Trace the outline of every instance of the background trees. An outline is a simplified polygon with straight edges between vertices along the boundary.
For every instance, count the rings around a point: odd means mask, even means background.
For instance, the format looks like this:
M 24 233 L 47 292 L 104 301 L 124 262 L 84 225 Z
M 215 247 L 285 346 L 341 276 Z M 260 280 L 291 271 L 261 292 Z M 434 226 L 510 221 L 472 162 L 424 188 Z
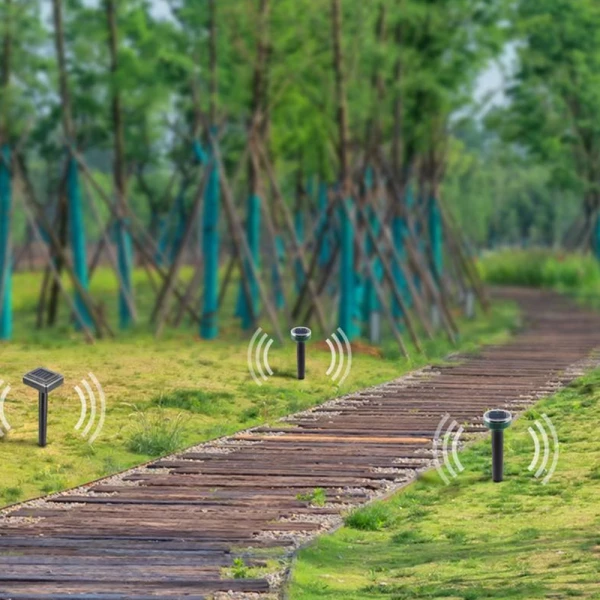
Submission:
M 369 3 L 345 0 L 341 2 L 341 46 L 346 88 L 349 151 L 353 162 L 367 163 L 377 147 L 408 188 L 412 181 L 440 191 L 469 235 L 480 245 L 511 243 L 557 243 L 565 236 L 591 239 L 598 207 L 599 138 L 600 10 L 593 1 L 507 0 L 501 2 L 466 0 L 382 0 Z M 328 0 L 279 0 L 262 16 L 261 2 L 218 1 L 212 22 L 210 0 L 123 0 L 115 12 L 119 34 L 118 73 L 112 73 L 104 1 L 62 0 L 66 57 L 76 142 L 101 181 L 109 183 L 114 123 L 109 106 L 118 88 L 123 126 L 123 176 L 127 181 L 127 201 L 157 236 L 170 211 L 174 194 L 166 194 L 172 172 L 188 180 L 195 160 L 189 149 L 194 135 L 206 145 L 206 126 L 212 120 L 217 125 L 226 163 L 231 169 L 240 158 L 252 117 L 256 112 L 256 66 L 260 64 L 262 134 L 290 207 L 296 200 L 299 177 L 309 194 L 305 201 L 316 205 L 316 181 L 336 182 L 340 171 L 330 10 Z M 51 15 L 44 1 L 4 0 L 0 4 L 2 31 L 0 54 L 3 76 L 0 94 L 3 137 L 19 147 L 40 197 L 52 214 L 60 184 L 60 158 L 64 147 Z M 504 55 L 508 43 L 519 57 L 508 79 L 506 103 L 481 116 L 474 103 L 474 88 L 490 60 Z M 87 210 L 86 221 L 91 239 L 99 239 L 100 229 Z M 17 239 L 23 241 L 28 233 L 17 208 Z M 584 208 L 573 233 L 568 222 L 577 218 L 574 203 Z M 182 206 L 190 205 L 189 195 L 182 194 Z

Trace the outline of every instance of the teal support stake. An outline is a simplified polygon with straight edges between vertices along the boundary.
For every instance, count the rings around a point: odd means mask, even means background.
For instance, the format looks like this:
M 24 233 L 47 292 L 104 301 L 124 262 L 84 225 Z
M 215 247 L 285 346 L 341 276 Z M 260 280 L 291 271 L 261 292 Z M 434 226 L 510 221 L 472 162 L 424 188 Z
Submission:
M 374 284 L 370 277 L 367 277 L 365 281 L 364 297 L 362 317 L 363 322 L 369 323 L 371 313 L 378 311 L 378 303 Z M 366 257 L 372 261 L 375 273 L 379 279 L 378 271 L 380 268 L 379 260 L 373 258 L 374 246 L 368 232 L 365 232 L 365 237 L 364 244 Z M 379 225 L 376 213 L 372 205 L 368 205 L 364 215 L 373 231 L 377 235 L 379 231 Z M 373 187 L 373 171 L 370 166 L 366 169 L 364 181 L 366 191 L 369 195 Z
M 352 202 L 349 198 L 343 200 L 348 210 L 340 209 L 340 271 L 339 326 L 346 334 L 349 339 L 353 338 L 355 333 L 353 321 L 354 311 L 354 305 L 356 290 L 355 288 L 356 284 L 353 270 L 354 266 L 354 233 L 352 223 L 347 212 L 352 212 Z
M 594 227 L 592 243 L 593 245 L 593 252 L 597 260 L 600 260 L 600 213 L 596 218 L 595 227 Z
M 89 281 L 86 240 L 81 191 L 79 180 L 78 166 L 76 160 L 70 156 L 68 160 L 67 179 L 67 196 L 69 216 L 69 230 L 73 259 L 73 265 L 76 276 L 83 289 L 89 290 Z M 92 319 L 80 293 L 75 289 L 74 300 L 75 306 L 80 316 L 81 320 L 88 328 L 92 326 Z
M 326 182 L 320 182 L 318 192 L 319 236 L 327 224 L 326 213 L 328 205 L 328 190 Z M 326 233 L 324 238 L 322 241 L 319 253 L 319 266 L 324 267 L 329 262 L 331 254 L 330 237 L 328 233 Z
M 4 145 L 0 152 L 0 295 L 0 340 L 8 340 L 12 339 L 12 261 L 10 241 L 11 203 L 12 199 L 10 163 L 11 159 L 11 154 L 9 145 Z
M 304 244 L 305 232 L 305 227 L 304 214 L 302 210 L 297 210 L 294 216 L 294 224 L 296 236 L 300 244 Z M 302 268 L 302 261 L 298 257 L 295 262 L 295 273 L 296 287 L 297 291 L 301 290 L 304 283 L 304 276 Z
M 245 272 L 249 282 L 251 309 L 248 303 L 248 299 L 245 292 L 243 282 L 240 282 L 240 288 L 238 298 L 238 309 L 235 313 L 242 318 L 242 328 L 249 329 L 255 324 L 251 314 L 258 315 L 259 305 L 258 281 L 254 277 L 247 260 L 245 262 Z M 256 194 L 251 194 L 248 199 L 247 210 L 246 231 L 247 241 L 249 248 L 255 267 L 259 268 L 260 240 L 260 199 Z
M 285 260 L 285 247 L 283 239 L 279 234 L 275 239 L 276 255 L 275 259 L 279 268 L 279 272 L 273 265 L 272 275 L 272 279 L 275 292 L 275 302 L 276 308 L 280 309 L 284 307 L 285 301 L 283 290 L 283 283 L 281 280 L 280 273 L 283 267 Z
M 220 208 L 220 187 L 219 172 L 217 166 L 213 163 L 210 168 L 210 172 L 205 197 L 203 224 L 203 251 L 205 268 L 204 273 L 204 295 L 203 312 L 201 321 L 200 332 L 201 337 L 205 339 L 214 339 L 218 333 L 218 322 L 217 315 L 218 307 L 219 279 L 218 275 L 219 265 L 219 246 L 220 242 L 218 228 Z
M 126 329 L 131 325 L 132 319 L 132 314 L 126 299 L 126 295 L 133 296 L 132 289 L 133 253 L 131 235 L 128 227 L 127 220 L 121 218 L 116 222 L 115 229 L 117 244 L 117 253 L 119 272 L 122 283 L 120 286 L 119 299 L 119 325 L 120 329 Z
M 435 278 L 439 282 L 443 273 L 443 229 L 441 213 L 437 200 L 433 196 L 429 198 L 428 214 L 430 241 L 432 256 L 432 266 Z
M 378 312 L 380 308 L 376 290 L 370 277 L 368 278 L 366 284 L 364 308 L 363 321 L 368 322 L 373 312 Z M 378 281 L 381 282 L 383 272 L 381 262 L 379 258 L 375 258 L 374 251 L 374 246 L 371 239 L 368 234 L 365 245 L 366 252 L 372 262 L 374 272 Z M 367 210 L 367 217 L 372 231 L 378 238 L 381 227 L 379 220 L 373 208 L 369 206 Z

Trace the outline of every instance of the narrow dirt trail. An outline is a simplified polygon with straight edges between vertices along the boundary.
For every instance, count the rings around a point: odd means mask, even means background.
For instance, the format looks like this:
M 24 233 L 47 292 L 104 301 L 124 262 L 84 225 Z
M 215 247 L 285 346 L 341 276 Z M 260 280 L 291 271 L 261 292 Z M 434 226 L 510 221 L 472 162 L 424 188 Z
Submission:
M 136 600 L 185 598 L 191 600 L 210 598 L 217 592 L 236 592 L 241 599 L 271 591 L 266 579 L 228 579 L 221 574 L 240 555 L 248 565 L 260 563 L 259 554 L 279 549 L 292 550 L 296 545 L 338 524 L 341 512 L 401 486 L 414 477 L 415 471 L 432 465 L 432 442 L 439 422 L 445 413 L 465 425 L 465 432 L 483 432 L 481 417 L 487 408 L 502 407 L 518 412 L 564 385 L 595 364 L 589 353 L 600 346 L 600 315 L 585 310 L 564 297 L 549 292 L 507 289 L 499 293 L 520 303 L 527 328 L 503 346 L 489 347 L 457 364 L 428 369 L 324 405 L 271 426 L 209 443 L 116 477 L 40 501 L 34 501 L 6 511 L 0 519 L 0 599 Z M 308 499 L 317 487 L 327 494 L 327 504 L 314 507 Z

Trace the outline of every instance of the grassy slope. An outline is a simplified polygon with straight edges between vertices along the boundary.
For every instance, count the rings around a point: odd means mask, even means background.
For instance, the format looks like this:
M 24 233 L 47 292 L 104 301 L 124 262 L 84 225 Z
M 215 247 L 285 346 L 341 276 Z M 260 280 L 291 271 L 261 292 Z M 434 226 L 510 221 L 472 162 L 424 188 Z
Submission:
M 189 324 L 178 330 L 168 330 L 159 341 L 155 339 L 147 326 L 141 325 L 131 333 L 88 346 L 68 325 L 68 313 L 63 309 L 60 325 L 53 333 L 36 331 L 34 327 L 35 305 L 40 275 L 18 274 L 15 279 L 16 330 L 14 343 L 0 346 L 0 378 L 13 387 L 5 406 L 6 415 L 13 428 L 9 435 L 0 440 L 0 505 L 77 485 L 145 461 L 152 456 L 236 431 L 312 406 L 332 397 L 394 378 L 424 362 L 422 358 L 411 363 L 400 358 L 392 341 L 385 342 L 383 357 L 355 353 L 352 372 L 341 390 L 324 375 L 331 360 L 326 346 L 311 343 L 307 359 L 307 380 L 299 383 L 295 378 L 295 346 L 290 340 L 282 347 L 272 346 L 269 361 L 276 374 L 260 388 L 252 382 L 247 370 L 246 351 L 249 335 L 240 331 L 236 321 L 225 320 L 221 340 L 208 342 L 200 340 Z M 98 379 L 106 392 L 107 412 L 104 430 L 92 448 L 73 431 L 80 415 L 80 403 L 73 389 L 91 370 Z M 51 394 L 50 402 L 49 446 L 43 450 L 37 447 L 37 393 L 21 383 L 23 374 L 40 364 L 65 374 L 65 385 Z M 479 343 L 501 340 L 515 321 L 515 309 L 504 305 L 494 310 L 493 318 L 463 324 L 461 348 L 467 349 Z M 94 297 L 102 299 L 114 322 L 115 282 L 108 272 L 100 271 L 93 280 Z M 150 297 L 143 274 L 136 273 L 136 293 L 142 315 L 148 314 Z M 438 340 L 427 347 L 430 358 L 442 357 L 452 349 L 445 341 Z M 139 442 L 140 435 L 146 437 L 145 449 L 136 451 L 133 442 Z M 164 431 L 172 433 L 171 439 L 164 440 Z M 229 312 L 234 301 L 230 298 Z
M 365 509 L 362 522 L 374 524 L 374 517 L 388 524 L 378 531 L 365 531 L 345 527 L 301 552 L 294 573 L 290 598 L 294 600 L 330 599 L 359 600 L 386 598 L 391 600 L 445 598 L 472 600 L 483 598 L 521 599 L 526 600 L 573 597 L 600 598 L 600 406 L 600 371 L 596 371 L 524 414 L 506 433 L 506 481 L 500 484 L 491 483 L 489 439 L 478 441 L 460 455 L 465 471 L 446 488 L 435 472 L 426 474 L 418 481 L 379 506 Z M 555 424 L 560 442 L 560 460 L 553 478 L 545 487 L 526 470 L 533 455 L 533 443 L 526 429 L 545 412 Z

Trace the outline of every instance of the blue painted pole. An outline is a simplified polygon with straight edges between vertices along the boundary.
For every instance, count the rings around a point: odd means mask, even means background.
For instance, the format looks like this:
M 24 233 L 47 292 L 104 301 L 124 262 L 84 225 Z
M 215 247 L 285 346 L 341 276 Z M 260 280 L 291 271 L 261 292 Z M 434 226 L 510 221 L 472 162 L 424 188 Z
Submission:
M 354 322 L 353 324 L 355 296 L 356 292 L 355 286 L 354 267 L 354 230 L 353 225 L 348 213 L 352 214 L 353 207 L 351 199 L 343 199 L 347 210 L 342 207 L 340 211 L 340 284 L 339 309 L 339 326 L 345 333 L 350 340 L 354 337 Z
M 600 261 L 600 212 L 596 217 L 596 218 L 592 233 L 592 248 L 595 258 Z
M 238 311 L 235 313 L 242 317 L 242 327 L 247 330 L 254 325 L 255 321 L 252 315 L 258 315 L 259 302 L 258 283 L 251 270 L 247 260 L 245 262 L 245 272 L 249 283 L 250 293 L 250 299 L 247 299 L 243 283 L 241 281 L 238 298 Z M 254 194 L 250 194 L 248 198 L 247 210 L 246 231 L 247 241 L 252 259 L 257 269 L 259 267 L 260 249 L 260 199 L 258 195 Z
M 69 220 L 69 229 L 75 275 L 84 289 L 89 290 L 89 281 L 86 239 L 81 192 L 79 181 L 78 165 L 75 159 L 69 155 L 67 174 L 67 196 Z M 91 327 L 93 323 L 87 307 L 79 292 L 75 290 L 74 303 L 81 320 L 86 327 Z M 75 326 L 80 327 L 79 319 Z
M 323 181 L 319 182 L 318 197 L 318 212 L 320 216 L 319 225 L 319 235 L 321 235 L 322 230 L 327 227 L 326 218 L 326 213 L 328 205 L 328 192 L 327 183 Z M 324 267 L 329 262 L 331 254 L 330 237 L 328 233 L 326 233 L 321 243 L 319 254 L 318 263 L 320 267 Z
M 0 340 L 10 340 L 12 336 L 12 259 L 10 245 L 11 204 L 12 200 L 11 179 L 10 165 L 11 157 L 10 147 L 6 144 L 0 149 L 0 289 L 2 293 L 0 300 Z
M 133 298 L 133 292 L 132 285 L 133 255 L 132 240 L 128 225 L 127 219 L 123 218 L 119 218 L 115 224 L 115 231 L 117 246 L 117 255 L 120 278 L 122 283 L 120 287 L 119 298 L 119 325 L 120 329 L 127 329 L 131 324 L 133 317 L 126 297 Z
M 218 227 L 220 208 L 220 183 L 218 167 L 212 162 L 205 195 L 203 226 L 203 249 L 205 269 L 204 274 L 204 295 L 203 312 L 201 321 L 200 332 L 201 337 L 207 339 L 214 339 L 218 333 L 218 315 L 219 253 L 220 241 Z
M 442 219 L 440 209 L 435 197 L 431 196 L 429 199 L 428 210 L 428 215 L 430 242 L 432 255 L 432 267 L 435 278 L 439 282 L 442 276 L 443 270 L 443 232 Z

